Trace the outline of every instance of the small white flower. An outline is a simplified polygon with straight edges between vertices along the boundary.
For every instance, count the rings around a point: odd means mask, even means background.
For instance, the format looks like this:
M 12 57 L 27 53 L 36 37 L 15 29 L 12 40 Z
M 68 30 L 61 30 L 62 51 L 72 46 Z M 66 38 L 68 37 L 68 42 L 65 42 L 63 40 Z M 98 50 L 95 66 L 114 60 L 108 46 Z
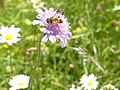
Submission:
M 11 78 L 13 79 L 10 79 L 9 84 L 11 86 L 10 90 L 23 89 L 27 88 L 28 86 L 29 80 L 29 76 L 20 74 L 21 75 L 17 75 Z
M 76 89 L 74 84 L 73 83 L 70 89 L 71 90 L 81 90 L 81 87 L 77 87 Z
M 117 5 L 113 8 L 113 12 L 114 11 L 120 10 L 120 5 L 118 6 Z
M 31 1 L 33 4 L 33 8 L 37 8 L 35 9 L 40 8 L 44 7 L 44 2 L 41 2 L 41 0 L 31 0 Z
M 80 80 L 80 84 L 83 84 L 80 86 L 86 89 L 84 90 L 89 90 L 96 89 L 98 85 L 98 82 L 96 80 L 97 78 L 93 75 L 95 74 L 92 74 L 88 76 L 85 74 L 84 74 Z
M 118 90 L 118 88 L 114 88 L 116 87 L 110 84 L 108 84 L 104 86 L 99 90 Z
M 14 43 L 18 43 L 16 42 L 20 40 L 19 36 L 20 38 L 19 30 L 20 32 L 20 28 L 15 28 L 14 24 L 13 26 L 12 24 L 11 27 L 9 27 L 1 26 L 0 31 L 0 36 L 1 34 L 0 39 L 0 43 L 7 43 L 8 45 L 12 45 Z
M 73 83 L 70 89 L 71 90 L 76 90 L 75 87 L 75 85 Z

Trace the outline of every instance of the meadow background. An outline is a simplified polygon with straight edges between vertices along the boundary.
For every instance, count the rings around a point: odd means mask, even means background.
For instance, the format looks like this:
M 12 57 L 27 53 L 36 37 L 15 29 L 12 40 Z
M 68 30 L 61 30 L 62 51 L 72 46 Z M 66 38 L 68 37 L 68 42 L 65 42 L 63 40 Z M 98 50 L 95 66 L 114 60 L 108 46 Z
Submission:
M 56 10 L 60 5 L 64 5 L 64 15 L 67 17 L 71 27 L 71 31 L 73 35 L 65 48 L 60 48 L 60 43 L 58 40 L 55 44 L 51 44 L 50 41 L 41 44 L 41 59 L 40 64 L 36 71 L 32 80 L 31 86 L 31 90 L 69 90 L 71 83 L 78 84 L 80 78 L 84 73 L 88 74 L 93 74 L 98 77 L 99 85 L 97 90 L 102 86 L 110 83 L 114 85 L 120 89 L 120 11 L 113 11 L 114 6 L 120 4 L 120 0 L 43 0 L 45 3 L 45 7 L 48 8 L 52 7 Z M 31 71 L 35 66 L 37 62 L 38 52 L 38 44 L 39 36 L 43 35 L 43 33 L 39 31 L 40 27 L 38 25 L 34 26 L 31 24 L 34 19 L 36 19 L 37 12 L 35 10 L 32 6 L 31 0 L 0 0 L 0 26 L 11 26 L 13 23 L 17 28 L 21 28 L 20 35 L 21 33 L 21 39 L 18 43 L 11 46 L 10 47 L 6 44 L 0 44 L 0 90 L 8 90 L 9 86 L 8 82 L 11 77 L 18 74 L 23 74 L 30 75 Z

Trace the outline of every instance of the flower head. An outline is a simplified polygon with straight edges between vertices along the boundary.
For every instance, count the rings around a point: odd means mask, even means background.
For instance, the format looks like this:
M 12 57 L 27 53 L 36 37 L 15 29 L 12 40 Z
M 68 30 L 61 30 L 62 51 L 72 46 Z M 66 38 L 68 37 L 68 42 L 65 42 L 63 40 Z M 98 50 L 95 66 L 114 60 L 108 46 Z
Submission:
M 33 4 L 33 8 L 37 8 L 35 9 L 40 8 L 44 7 L 44 2 L 41 2 L 41 0 L 31 0 L 31 1 Z
M 71 90 L 81 90 L 81 87 L 77 87 L 76 89 L 74 84 L 73 83 L 70 89 Z
M 0 39 L 0 43 L 7 43 L 8 45 L 12 45 L 14 43 L 18 43 L 16 42 L 20 40 L 19 36 L 20 38 L 19 30 L 20 32 L 20 28 L 15 28 L 14 24 L 13 26 L 12 24 L 11 27 L 7 27 L 1 26 L 0 31 L 0 36 L 1 34 Z
M 57 11 L 59 10 L 55 10 L 52 8 L 48 9 L 50 10 L 45 10 L 45 12 L 42 12 L 37 15 L 37 19 L 38 19 L 40 20 L 35 20 L 33 21 L 33 25 L 38 24 L 41 26 L 44 26 L 44 28 L 41 28 L 40 31 L 42 31 L 45 35 L 42 39 L 43 42 L 46 42 L 48 39 L 52 42 L 50 43 L 55 43 L 56 41 L 56 37 L 61 43 L 61 47 L 65 47 L 68 41 L 72 35 L 73 34 L 69 31 L 70 27 L 68 22 L 64 15 L 63 15 L 59 12 Z
M 104 86 L 99 90 L 118 90 L 118 88 L 114 88 L 116 87 L 110 84 L 109 84 Z
M 96 80 L 97 78 L 93 75 L 95 74 L 92 74 L 88 76 L 85 74 L 84 74 L 80 80 L 80 84 L 82 84 L 81 87 L 83 87 L 88 90 L 95 89 L 97 88 L 98 82 Z
M 115 5 L 115 8 L 114 6 L 113 11 L 115 11 L 120 10 L 120 4 L 119 6 Z
M 10 90 L 19 89 L 24 89 L 28 87 L 29 80 L 29 76 L 20 74 L 21 75 L 17 75 L 11 78 L 13 79 L 10 79 L 9 84 L 9 85 L 13 87 L 10 88 Z

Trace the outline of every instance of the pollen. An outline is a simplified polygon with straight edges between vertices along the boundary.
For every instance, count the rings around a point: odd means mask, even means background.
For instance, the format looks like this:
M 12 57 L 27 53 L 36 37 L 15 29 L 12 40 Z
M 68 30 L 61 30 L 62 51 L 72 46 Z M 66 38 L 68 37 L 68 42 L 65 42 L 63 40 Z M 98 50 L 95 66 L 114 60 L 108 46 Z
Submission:
M 41 3 L 37 1 L 36 0 L 35 5 L 39 5 Z
M 94 84 L 92 82 L 88 82 L 88 86 L 92 86 Z
M 18 83 L 18 86 L 24 86 L 24 84 L 25 83 L 22 82 Z
M 12 40 L 12 35 L 6 35 L 5 39 L 8 40 Z

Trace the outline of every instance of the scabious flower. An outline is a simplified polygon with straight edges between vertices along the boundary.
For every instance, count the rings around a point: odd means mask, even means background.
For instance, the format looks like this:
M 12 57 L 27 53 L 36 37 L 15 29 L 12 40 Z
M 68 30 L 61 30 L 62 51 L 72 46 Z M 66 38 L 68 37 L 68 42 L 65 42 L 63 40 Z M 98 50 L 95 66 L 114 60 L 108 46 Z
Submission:
M 7 43 L 8 45 L 12 45 L 14 43 L 18 43 L 16 42 L 20 40 L 19 36 L 20 38 L 19 30 L 20 32 L 20 28 L 16 28 L 14 27 L 16 26 L 12 25 L 9 27 L 1 26 L 0 31 L 0 43 Z
M 45 35 L 42 39 L 43 42 L 46 42 L 48 39 L 52 42 L 50 43 L 55 43 L 56 41 L 56 37 L 61 43 L 61 47 L 65 47 L 68 41 L 72 35 L 73 34 L 69 31 L 70 27 L 68 22 L 64 15 L 63 15 L 59 12 L 58 11 L 53 9 L 53 8 L 48 9 L 50 10 L 45 10 L 43 13 L 42 11 L 36 16 L 38 20 L 34 20 L 33 23 L 33 25 L 38 24 L 41 26 L 44 26 L 44 28 L 41 28 L 40 31 L 42 31 Z
M 29 80 L 29 76 L 20 74 L 21 75 L 17 75 L 11 78 L 13 79 L 10 79 L 9 84 L 11 87 L 9 90 L 15 90 L 20 89 L 24 89 L 28 87 Z
M 118 88 L 114 88 L 116 87 L 110 84 L 108 84 L 104 86 L 99 90 L 118 90 Z
M 113 11 L 115 11 L 120 10 L 120 4 L 119 6 L 115 5 L 115 8 L 114 6 Z
M 80 84 L 82 84 L 81 87 L 82 87 L 86 90 L 89 90 L 96 89 L 98 85 L 98 82 L 96 80 L 97 78 L 93 75 L 95 74 L 92 74 L 88 76 L 85 74 L 84 74 L 80 80 Z
M 81 90 L 81 87 L 76 87 L 76 89 L 74 84 L 73 83 L 70 89 L 71 90 Z
M 41 2 L 41 0 L 31 0 L 31 1 L 33 4 L 33 8 L 35 8 L 35 9 L 44 7 L 44 2 Z

